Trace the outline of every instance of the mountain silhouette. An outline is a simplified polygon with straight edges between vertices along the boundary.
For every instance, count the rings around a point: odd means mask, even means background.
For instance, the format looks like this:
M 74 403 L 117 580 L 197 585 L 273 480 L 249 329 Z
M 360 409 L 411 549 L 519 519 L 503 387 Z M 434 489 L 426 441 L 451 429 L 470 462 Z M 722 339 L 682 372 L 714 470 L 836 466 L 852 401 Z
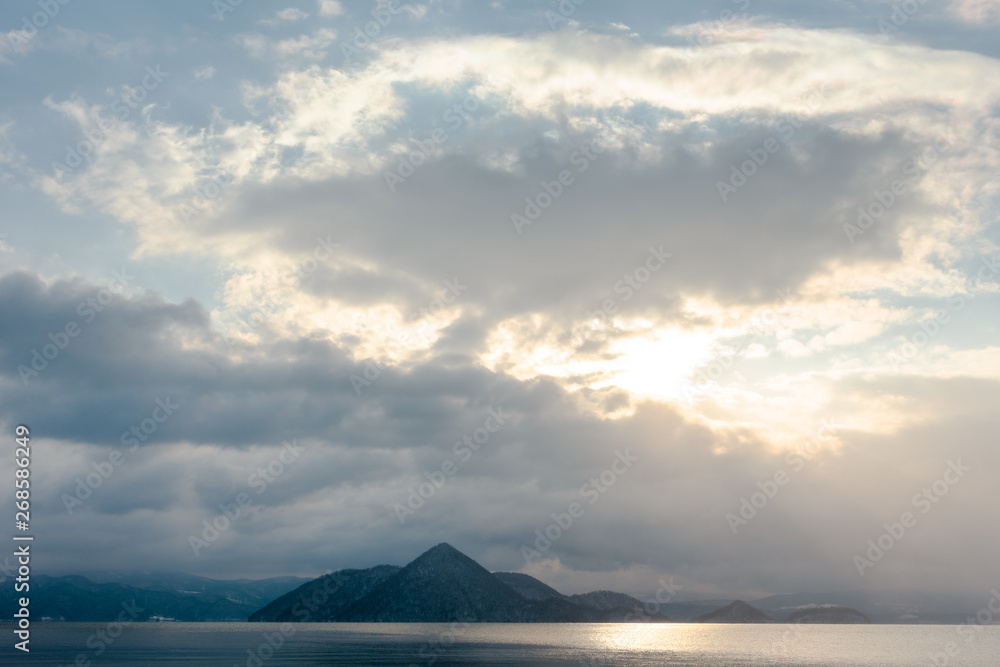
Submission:
M 627 620 L 670 621 L 665 616 L 636 614 L 642 605 L 638 600 L 618 593 L 604 592 L 568 597 L 528 575 L 517 573 L 492 573 L 450 545 L 443 542 L 430 549 L 402 568 L 382 566 L 365 570 L 344 570 L 314 580 L 283 596 L 251 615 L 250 621 L 424 622 L 598 622 Z
M 709 623 L 773 623 L 774 619 L 766 613 L 755 608 L 741 600 L 736 600 L 726 606 L 694 619 L 694 622 Z
M 249 620 L 253 622 L 325 622 L 334 620 L 343 609 L 366 595 L 402 568 L 388 565 L 381 565 L 366 569 L 347 569 L 322 576 L 306 583 L 276 599 L 250 615 Z

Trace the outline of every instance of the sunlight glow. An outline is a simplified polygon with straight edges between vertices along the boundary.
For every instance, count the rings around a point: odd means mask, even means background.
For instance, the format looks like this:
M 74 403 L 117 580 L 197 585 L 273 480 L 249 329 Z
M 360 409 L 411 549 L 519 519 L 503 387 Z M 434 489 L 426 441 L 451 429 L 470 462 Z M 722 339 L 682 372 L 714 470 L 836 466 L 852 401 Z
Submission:
M 677 399 L 683 397 L 683 385 L 698 367 L 711 359 L 713 355 L 711 335 L 675 329 L 653 331 L 646 335 L 622 339 L 611 345 L 611 350 L 617 355 L 614 364 L 617 368 L 611 383 L 637 395 L 658 399 Z

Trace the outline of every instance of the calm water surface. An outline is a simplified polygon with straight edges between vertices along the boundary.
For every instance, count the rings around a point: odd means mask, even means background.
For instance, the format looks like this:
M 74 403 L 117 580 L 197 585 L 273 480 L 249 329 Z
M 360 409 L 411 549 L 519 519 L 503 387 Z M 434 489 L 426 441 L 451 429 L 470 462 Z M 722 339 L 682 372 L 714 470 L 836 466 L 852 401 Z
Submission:
M 617 666 L 675 665 L 730 667 L 750 665 L 900 667 L 931 665 L 954 667 L 1000 667 L 1000 626 L 959 628 L 955 626 L 722 625 L 706 624 L 631 625 L 623 624 L 478 624 L 462 627 L 443 624 L 338 624 L 138 623 L 122 627 L 101 623 L 41 623 L 33 625 L 29 655 L 13 649 L 13 625 L 0 624 L 4 642 L 0 649 L 0 665 L 67 666 L 113 665 L 117 666 L 178 665 L 277 667 L 284 665 L 416 666 L 505 665 L 526 667 L 558 665 Z

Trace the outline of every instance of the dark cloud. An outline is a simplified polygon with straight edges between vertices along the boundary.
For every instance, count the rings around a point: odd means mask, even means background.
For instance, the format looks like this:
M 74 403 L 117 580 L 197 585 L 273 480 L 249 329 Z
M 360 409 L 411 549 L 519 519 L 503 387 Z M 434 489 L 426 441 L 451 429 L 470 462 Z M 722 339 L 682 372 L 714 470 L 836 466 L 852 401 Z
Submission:
M 602 154 L 581 174 L 571 162 L 573 149 L 593 137 L 577 135 L 552 148 L 541 146 L 520 175 L 496 172 L 462 157 L 447 157 L 422 167 L 392 195 L 380 175 L 337 178 L 290 192 L 259 187 L 218 223 L 282 235 L 280 242 L 290 252 L 306 252 L 316 237 L 332 236 L 347 254 L 383 268 L 381 275 L 324 265 L 304 286 L 310 293 L 352 305 L 391 303 L 412 320 L 445 290 L 444 280 L 457 280 L 468 287 L 447 308 L 470 308 L 481 312 L 480 326 L 528 313 L 543 313 L 564 325 L 585 318 L 608 298 L 622 299 L 621 280 L 644 264 L 652 248 L 673 256 L 627 304 L 628 314 L 685 322 L 689 316 L 680 314 L 682 296 L 705 295 L 729 305 L 776 302 L 776 290 L 794 290 L 811 277 L 827 273 L 831 266 L 899 260 L 898 237 L 906 230 L 899 221 L 924 203 L 917 192 L 901 198 L 875 226 L 851 244 L 842 226 L 857 220 L 856 208 L 871 203 L 874 184 L 885 190 L 918 146 L 890 133 L 868 140 L 809 124 L 802 127 L 725 203 L 716 187 L 769 139 L 783 137 L 774 127 L 748 126 L 700 156 L 683 147 L 684 137 L 665 139 L 663 159 L 639 169 L 626 166 L 642 160 L 630 148 Z M 511 213 L 524 214 L 526 197 L 534 198 L 566 168 L 576 179 L 520 236 L 511 222 Z
M 608 421 L 593 414 L 584 397 L 545 379 L 523 382 L 487 371 L 459 357 L 432 358 L 408 371 L 389 369 L 359 398 L 345 379 L 352 366 L 341 350 L 310 340 L 274 342 L 242 362 L 223 362 L 221 353 L 183 346 L 186 339 L 214 343 L 208 321 L 198 304 L 173 305 L 149 295 L 118 299 L 102 316 L 100 337 L 78 339 L 27 389 L 36 404 L 31 407 L 8 361 L 1 421 L 37 423 L 36 472 L 47 488 L 38 530 L 49 546 L 43 559 L 48 569 L 67 571 L 98 563 L 105 569 L 135 565 L 231 576 L 310 572 L 382 562 L 402 562 L 436 540 L 453 541 L 498 570 L 523 567 L 519 549 L 581 495 L 581 487 L 610 467 L 620 451 L 639 458 L 546 553 L 574 570 L 600 572 L 642 566 L 683 577 L 693 585 L 739 591 L 924 584 L 922 572 L 946 558 L 964 566 L 938 575 L 934 586 L 970 590 L 991 575 L 992 559 L 956 555 L 951 545 L 960 543 L 984 555 L 997 547 L 988 530 L 990 474 L 998 462 L 989 436 L 996 424 L 987 406 L 995 381 L 884 379 L 876 386 L 848 378 L 834 387 L 844 396 L 878 397 L 906 392 L 914 413 L 939 415 L 923 425 L 880 436 L 846 426 L 838 432 L 843 449 L 822 452 L 799 467 L 746 428 L 699 425 L 665 404 L 641 403 L 633 416 Z M 126 453 L 127 462 L 70 515 L 59 501 L 115 447 L 114 433 L 148 413 L 157 396 L 183 395 L 184 405 L 142 449 Z M 44 285 L 29 275 L 12 275 L 0 281 L 5 323 L 15 307 L 23 330 L 43 332 L 94 287 L 80 283 Z M 904 511 L 914 511 L 910 497 L 942 476 L 952 459 L 972 469 L 897 547 L 861 581 L 850 559 Z M 186 540 L 241 492 L 254 502 L 211 547 L 195 558 Z M 392 509 L 448 459 L 459 469 L 403 526 Z M 734 536 L 725 518 L 782 469 L 792 480 Z M 250 476 L 277 459 L 283 442 L 295 439 L 305 450 L 259 493 Z M 455 444 L 482 427 L 492 408 L 509 417 L 467 461 L 455 453 Z M 12 358 L 36 337 L 6 335 L 3 355 Z M 622 396 L 589 394 L 596 400 L 622 400 Z M 116 380 L 121 369 L 132 369 L 131 380 Z

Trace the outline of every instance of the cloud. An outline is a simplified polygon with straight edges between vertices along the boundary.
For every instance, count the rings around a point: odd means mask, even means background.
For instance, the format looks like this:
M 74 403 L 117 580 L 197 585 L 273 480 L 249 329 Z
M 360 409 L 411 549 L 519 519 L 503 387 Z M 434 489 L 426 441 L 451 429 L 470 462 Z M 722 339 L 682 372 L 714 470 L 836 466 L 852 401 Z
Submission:
M 242 124 L 219 118 L 208 132 L 195 132 L 146 117 L 93 156 L 86 169 L 63 180 L 43 178 L 44 187 L 68 207 L 106 206 L 139 230 L 144 252 L 220 253 L 232 271 L 217 316 L 236 327 L 235 312 L 256 312 L 266 298 L 271 336 L 314 334 L 331 341 L 350 340 L 361 355 L 401 362 L 418 359 L 456 333 L 467 330 L 465 350 L 490 368 L 525 378 L 548 373 L 572 385 L 602 387 L 632 378 L 638 341 L 685 338 L 698 351 L 727 345 L 720 311 L 738 308 L 740 321 L 775 303 L 779 289 L 798 294 L 791 316 L 767 347 L 791 357 L 827 356 L 877 339 L 899 314 L 881 301 L 863 302 L 864 291 L 884 288 L 902 295 L 958 290 L 963 281 L 954 268 L 927 261 L 933 254 L 961 262 L 960 240 L 982 223 L 952 194 L 987 175 L 969 150 L 979 136 L 962 127 L 964 114 L 991 102 L 965 72 L 994 66 L 969 54 L 942 61 L 915 47 L 876 45 L 858 36 L 819 33 L 805 41 L 785 28 L 769 28 L 765 43 L 753 31 L 681 60 L 679 52 L 576 31 L 519 40 L 479 36 L 455 43 L 395 44 L 364 69 L 287 68 L 271 86 L 245 88 L 248 108 L 268 99 L 280 113 Z M 955 119 L 952 148 L 906 177 L 910 190 L 855 244 L 842 232 L 872 200 L 872 183 L 884 190 L 925 152 L 945 118 Z M 278 267 L 297 262 L 332 230 L 345 247 L 292 292 L 277 284 Z M 536 222 L 517 230 L 511 215 L 525 215 L 540 191 L 567 168 L 574 180 Z M 446 138 L 393 194 L 385 182 L 438 128 Z M 461 299 L 433 319 L 418 314 L 433 300 L 435 286 L 456 277 L 471 286 Z M 650 247 L 664 247 L 675 256 L 641 290 L 622 281 L 641 268 Z M 826 87 L 820 99 L 801 97 L 826 67 L 829 81 L 848 71 L 862 92 Z M 195 193 L 218 174 L 228 174 L 220 196 L 188 216 Z M 923 75 L 950 87 L 947 99 L 939 86 L 916 94 L 904 85 L 919 58 Z M 717 186 L 748 162 L 755 172 L 724 202 Z M 59 107 L 83 124 L 100 110 L 76 102 Z M 740 72 L 718 69 L 726 52 L 744 51 Z M 758 170 L 750 158 L 770 140 L 780 147 Z M 888 60 L 875 66 L 852 55 L 863 47 L 881 51 Z M 580 151 L 604 131 L 606 148 L 586 159 Z M 591 324 L 591 314 L 614 299 L 614 318 Z M 609 220 L 635 244 L 608 243 Z M 776 60 L 771 52 L 777 43 L 798 56 Z M 868 78 L 879 80 L 879 93 L 864 94 Z M 266 251 L 251 241 L 255 234 L 272 239 Z M 156 180 L 121 177 L 153 170 Z M 786 82 L 783 94 L 770 85 L 776 75 Z M 329 209 L 352 225 L 330 223 Z M 510 256 L 518 256 L 518 272 L 510 272 Z
M 311 34 L 283 40 L 273 40 L 259 34 L 244 34 L 237 37 L 237 41 L 245 48 L 252 57 L 259 59 L 274 57 L 281 58 L 301 57 L 312 60 L 319 60 L 326 56 L 326 50 L 336 38 L 337 34 L 334 30 L 324 28 L 318 30 Z
M 927 44 L 861 34 L 824 13 L 734 21 L 726 27 L 637 14 L 656 42 L 569 27 L 549 32 L 539 12 L 496 17 L 465 2 L 468 15 L 431 2 L 441 32 L 410 20 L 388 26 L 352 65 L 326 60 L 338 33 L 305 25 L 302 10 L 286 10 L 266 20 L 284 31 L 213 36 L 211 55 L 195 27 L 173 62 L 209 85 L 155 90 L 93 141 L 102 121 L 117 116 L 100 86 L 55 79 L 30 119 L 13 105 L 0 120 L 0 186 L 11 186 L 16 209 L 29 196 L 47 229 L 101 230 L 94 257 L 45 237 L 46 260 L 27 258 L 38 241 L 18 230 L 16 265 L 32 268 L 0 276 L 0 422 L 44 424 L 42 447 L 59 453 L 34 470 L 49 496 L 48 570 L 142 562 L 218 574 L 316 573 L 337 566 L 364 566 L 447 539 L 495 569 L 524 568 L 519 552 L 624 446 L 641 459 L 552 549 L 537 569 L 574 588 L 624 580 L 638 592 L 645 577 L 678 574 L 689 590 L 715 596 L 857 586 L 851 557 L 955 457 L 975 470 L 927 516 L 888 566 L 867 574 L 874 586 L 923 585 L 973 589 L 990 575 L 993 561 L 948 550 L 955 542 L 995 554 L 980 499 L 992 488 L 996 395 L 995 282 L 974 283 L 983 260 L 995 251 L 997 133 L 996 58 Z M 185 539 L 291 439 L 306 447 L 305 457 L 255 501 L 254 511 L 196 560 Z M 61 497 L 167 399 L 180 405 L 78 513 L 67 514 Z M 511 418 L 412 519 L 401 525 L 394 509 L 500 405 Z M 726 519 L 831 418 L 840 425 L 760 514 L 735 536 Z M 164 293 L 124 290 L 96 309 L 102 286 L 83 278 L 115 251 L 147 269 Z M 958 295 L 969 305 L 901 367 L 889 359 Z M 53 33 L 83 53 L 96 48 L 86 33 Z M 58 175 L 50 163 L 78 146 L 81 161 Z M 708 30 L 715 39 L 698 49 L 675 44 Z M 51 136 L 51 147 L 27 149 L 32 136 Z M 318 3 L 322 17 L 342 13 L 338 3 Z
M 51 521 L 46 568 L 72 570 L 107 548 L 106 539 L 141 519 L 156 551 L 143 540 L 125 540 L 101 561 L 106 570 L 141 556 L 151 565 L 221 573 L 242 552 L 245 573 L 318 572 L 331 563 L 361 565 L 447 536 L 496 569 L 526 568 L 518 549 L 580 493 L 580 485 L 601 473 L 623 447 L 642 462 L 615 482 L 546 556 L 571 572 L 609 573 L 623 569 L 678 575 L 693 586 L 738 591 L 746 580 L 766 590 L 849 587 L 859 581 L 850 557 L 921 488 L 938 478 L 950 459 L 960 459 L 974 471 L 922 521 L 908 551 L 890 554 L 900 569 L 927 567 L 954 554 L 946 545 L 958 541 L 993 548 L 978 526 L 989 514 L 975 499 L 988 490 L 997 454 L 983 427 L 995 419 L 988 398 L 997 380 L 885 378 L 876 386 L 845 377 L 836 393 L 861 399 L 907 391 L 907 410 L 921 412 L 933 405 L 936 416 L 891 438 L 838 421 L 835 437 L 801 460 L 774 448 L 766 431 L 686 416 L 670 405 L 643 402 L 633 414 L 613 421 L 594 417 L 583 394 L 572 394 L 545 380 L 520 381 L 467 364 L 432 357 L 405 372 L 390 368 L 359 398 L 346 378 L 356 364 L 332 345 L 301 339 L 270 343 L 236 363 L 226 358 L 203 307 L 193 302 L 173 305 L 151 294 L 117 297 L 25 388 L 14 368 L 69 319 L 80 319 L 76 306 L 100 287 L 80 282 L 43 282 L 25 273 L 0 278 L 0 323 L 17 311 L 17 326 L 0 327 L 2 422 L 45 423 L 46 448 L 67 453 L 35 462 L 40 484 L 72 493 L 78 476 L 120 444 L 118 436 L 150 414 L 158 399 L 168 396 L 181 406 L 84 505 L 70 516 L 55 493 L 46 497 Z M 293 438 L 305 447 L 302 459 L 254 500 L 255 510 L 196 560 L 185 538 L 237 492 L 249 490 L 248 477 Z M 777 470 L 789 472 L 793 480 L 734 536 L 724 517 Z M 401 526 L 392 507 L 405 502 L 410 489 L 450 457 L 460 471 Z M 461 461 L 453 445 L 481 424 L 489 408 L 500 409 L 506 421 L 481 451 Z M 974 588 L 992 564 L 986 561 L 972 568 L 955 568 L 937 582 L 957 589 Z M 878 568 L 871 573 L 874 587 L 898 585 L 902 579 Z M 801 450 L 819 429 L 819 422 L 791 444 Z M 603 535 L 613 547 L 593 550 L 595 534 Z M 289 512 L 303 519 L 294 525 L 279 519 Z M 323 537 L 333 531 L 347 538 L 332 543 Z M 943 433 L 956 445 L 942 450 Z
M 15 176 L 15 174 L 23 171 L 25 166 L 26 158 L 15 146 L 13 141 L 10 135 L 15 123 L 11 120 L 4 122 L 0 118 L 0 183 L 12 180 Z
M 128 59 L 140 54 L 149 54 L 153 49 L 146 38 L 137 37 L 126 39 L 118 39 L 108 34 L 91 32 L 63 26 L 56 26 L 48 30 L 38 30 L 33 33 L 23 30 L 11 30 L 0 37 L 0 63 L 10 63 L 15 55 L 24 55 L 35 51 L 66 52 L 77 54 L 90 53 L 104 59 L 113 60 Z
M 957 16 L 964 21 L 971 23 L 980 24 L 984 23 L 991 24 L 1000 22 L 1000 3 L 996 0 L 951 0 L 948 8 L 951 13 Z
M 318 0 L 318 7 L 319 15 L 327 17 L 343 15 L 344 10 L 340 2 L 336 0 Z
M 0 64 L 9 65 L 19 56 L 28 53 L 38 47 L 39 40 L 34 39 L 38 34 L 32 34 L 25 30 L 15 29 L 7 32 L 0 36 Z
M 212 79 L 216 72 L 216 68 L 211 65 L 207 65 L 207 66 L 196 68 L 193 74 L 196 80 L 208 80 Z
M 259 24 L 273 27 L 282 23 L 288 23 L 300 21 L 308 18 L 309 14 L 297 8 L 286 8 L 279 11 L 270 19 L 262 19 L 256 22 Z
M 836 432 L 837 445 L 800 460 L 772 450 L 764 432 L 691 420 L 667 405 L 643 404 L 632 416 L 610 421 L 593 417 L 577 397 L 546 381 L 522 382 L 433 359 L 406 373 L 389 372 L 360 400 L 344 381 L 345 367 L 328 347 L 287 341 L 238 364 L 228 364 L 207 348 L 180 343 L 207 325 L 196 306 L 176 307 L 147 297 L 109 305 L 105 327 L 53 362 L 37 389 L 4 389 L 4 419 L 38 420 L 43 413 L 53 440 L 46 449 L 68 448 L 68 454 L 35 464 L 47 488 L 73 490 L 75 478 L 116 445 L 117 434 L 150 412 L 153 397 L 183 386 L 182 408 L 86 505 L 70 516 L 51 495 L 48 569 L 72 570 L 107 548 L 107 539 L 141 519 L 155 550 L 144 539 L 122 542 L 101 564 L 116 568 L 141 555 L 149 563 L 219 573 L 240 553 L 245 573 L 305 572 L 385 560 L 387 553 L 418 552 L 435 536 L 455 542 L 496 570 L 526 568 L 518 550 L 579 495 L 580 486 L 605 470 L 623 445 L 641 463 L 619 478 L 545 556 L 556 579 L 592 586 L 621 570 L 636 569 L 632 586 L 656 588 L 656 574 L 677 574 L 692 591 L 741 591 L 748 580 L 762 591 L 854 587 L 858 581 L 851 559 L 921 489 L 940 477 L 950 457 L 973 469 L 910 536 L 908 551 L 889 554 L 895 565 L 873 569 L 864 585 L 878 588 L 921 583 L 898 574 L 954 557 L 953 542 L 993 548 L 978 526 L 989 517 L 977 498 L 991 487 L 986 471 L 998 462 L 981 420 L 993 418 L 987 397 L 996 380 L 935 382 L 898 378 L 867 389 L 852 378 L 837 393 L 870 396 L 907 390 L 910 411 L 936 406 L 934 420 L 891 439 L 844 425 Z M 301 459 L 254 500 L 255 509 L 195 560 L 185 540 L 217 507 L 248 487 L 249 474 L 276 455 L 282 441 L 294 438 L 306 447 Z M 510 421 L 402 526 L 392 508 L 447 458 L 458 461 L 452 445 L 499 405 Z M 20 308 L 23 330 L 41 332 L 73 309 L 65 308 L 93 288 L 57 284 L 26 288 L 25 277 L 6 276 L 0 284 L 2 309 Z M 734 536 L 724 518 L 779 469 L 793 480 Z M 937 585 L 973 591 L 992 563 L 985 561 L 940 575 Z M 613 546 L 594 550 L 592 536 L 600 534 Z M 941 450 L 943 433 L 962 445 Z M 303 520 L 292 525 L 280 518 L 291 512 Z M 132 496 L 139 487 L 148 489 L 139 505 Z M 333 532 L 348 538 L 333 543 L 322 537 Z M 805 432 L 797 443 L 801 448 L 813 434 Z M 95 444 L 80 444 L 92 431 Z

